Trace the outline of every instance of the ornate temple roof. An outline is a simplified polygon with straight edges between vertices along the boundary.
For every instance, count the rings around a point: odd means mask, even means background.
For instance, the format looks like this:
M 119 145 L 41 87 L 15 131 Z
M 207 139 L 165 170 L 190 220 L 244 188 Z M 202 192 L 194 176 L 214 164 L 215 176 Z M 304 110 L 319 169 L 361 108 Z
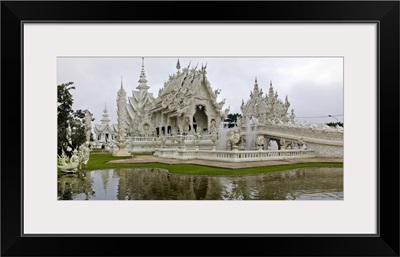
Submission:
M 110 121 L 106 105 L 105 103 L 105 109 L 104 107 L 102 118 L 101 120 L 102 124 L 95 124 L 94 129 L 94 131 L 96 134 L 104 132 L 114 132 L 118 131 L 117 126 L 117 124 L 110 124 Z
M 272 81 L 271 80 L 268 92 L 264 95 L 263 91 L 259 87 L 258 82 L 256 76 L 254 87 L 250 94 L 250 99 L 246 103 L 242 100 L 241 108 L 243 116 L 249 118 L 252 116 L 260 119 L 263 123 L 267 121 L 267 119 L 274 120 L 286 121 L 291 120 L 295 118 L 294 110 L 292 109 L 290 116 L 288 116 L 288 110 L 290 106 L 287 95 L 283 102 L 279 97 L 277 91 L 274 92 L 274 89 L 272 85 Z
M 96 134 L 103 133 L 107 132 L 114 133 L 118 132 L 118 124 L 95 124 L 94 131 Z
M 202 66 L 199 70 L 196 65 L 196 67 L 190 69 L 190 65 L 186 68 L 180 69 L 179 59 L 177 65 L 178 71 L 174 74 L 169 76 L 168 80 L 164 85 L 164 87 L 159 92 L 158 98 L 155 100 L 153 108 L 149 111 L 153 112 L 163 110 L 164 113 L 170 113 L 171 116 L 177 116 L 185 113 L 192 102 L 194 97 L 207 99 L 211 101 L 214 107 L 219 111 L 222 109 L 225 101 L 217 102 L 217 97 L 220 91 L 218 90 L 213 91 L 209 82 L 206 76 L 206 66 Z M 203 86 L 208 95 L 199 95 L 200 89 Z

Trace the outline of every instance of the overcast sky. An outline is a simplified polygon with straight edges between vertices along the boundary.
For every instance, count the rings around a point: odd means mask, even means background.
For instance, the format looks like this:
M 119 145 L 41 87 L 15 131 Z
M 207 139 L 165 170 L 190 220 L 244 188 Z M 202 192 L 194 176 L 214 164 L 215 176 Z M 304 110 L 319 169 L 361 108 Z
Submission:
M 343 123 L 343 58 L 337 58 L 214 58 L 187 58 L 179 57 L 181 68 L 187 67 L 191 61 L 191 67 L 207 63 L 207 75 L 213 89 L 221 89 L 219 101 L 226 99 L 224 109 L 230 106 L 230 113 L 241 113 L 240 107 L 242 99 L 246 102 L 250 97 L 250 92 L 253 88 L 255 77 L 257 77 L 259 86 L 263 90 L 264 94 L 268 92 L 270 80 L 272 80 L 274 91 L 277 91 L 280 99 L 285 100 L 286 94 L 291 105 L 299 122 L 316 123 L 336 122 L 336 119 L 327 115 L 333 115 Z M 59 57 L 57 61 L 57 84 L 73 82 L 76 89 L 72 91 L 74 100 L 73 109 L 87 109 L 94 114 L 95 124 L 100 123 L 105 103 L 112 122 L 117 124 L 116 103 L 116 96 L 121 84 L 121 77 L 123 77 L 123 86 L 129 97 L 138 85 L 142 61 L 141 57 L 110 58 L 90 57 L 79 58 L 71 57 Z M 169 74 L 175 73 L 177 58 L 163 58 L 145 57 L 144 61 L 149 90 L 156 98 L 159 90 L 169 78 Z

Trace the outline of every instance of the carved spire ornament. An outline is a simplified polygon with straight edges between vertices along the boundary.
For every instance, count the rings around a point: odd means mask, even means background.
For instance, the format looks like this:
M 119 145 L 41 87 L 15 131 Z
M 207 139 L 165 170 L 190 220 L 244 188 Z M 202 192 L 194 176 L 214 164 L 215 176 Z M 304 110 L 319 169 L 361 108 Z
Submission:
M 118 125 L 118 137 L 120 140 L 124 139 L 125 130 L 126 110 L 126 93 L 123 87 L 122 76 L 121 79 L 121 87 L 119 91 L 118 90 L 117 101 L 117 105 Z
M 272 120 L 276 122 L 279 120 L 285 122 L 289 121 L 290 119 L 288 111 L 290 104 L 287 95 L 284 101 L 278 98 L 278 91 L 274 91 L 271 80 L 268 92 L 265 96 L 263 95 L 262 88 L 260 90 L 257 77 L 255 77 L 255 82 L 254 87 L 252 91 L 250 91 L 250 99 L 246 103 L 242 100 L 241 108 L 243 115 L 247 119 L 253 116 L 257 118 L 261 123 L 265 124 L 268 119 Z M 294 116 L 294 110 L 293 113 Z
M 106 104 L 105 102 L 105 107 L 103 111 L 102 119 L 100 120 L 102 123 L 103 124 L 109 124 L 110 121 L 106 105 Z
M 125 140 L 126 120 L 127 116 L 126 111 L 126 93 L 123 87 L 123 82 L 121 76 L 121 87 L 117 94 L 117 116 L 118 124 L 118 145 L 119 149 L 115 154 L 114 152 L 113 156 L 131 156 L 125 149 L 126 145 L 125 144 Z
M 142 58 L 142 63 L 140 75 L 139 84 L 136 88 L 140 90 L 140 91 L 144 90 L 148 90 L 150 88 L 147 84 L 148 81 L 147 81 L 145 73 L 144 64 L 144 58 Z

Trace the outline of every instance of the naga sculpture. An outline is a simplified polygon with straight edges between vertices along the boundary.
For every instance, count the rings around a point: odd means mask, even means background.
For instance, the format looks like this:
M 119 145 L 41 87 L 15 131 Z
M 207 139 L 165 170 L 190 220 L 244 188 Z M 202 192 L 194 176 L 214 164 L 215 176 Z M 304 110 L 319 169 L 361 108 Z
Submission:
M 59 161 L 65 163 L 64 165 L 59 166 L 57 167 L 61 169 L 61 171 L 66 172 L 76 172 L 78 168 L 80 162 L 79 160 L 78 151 L 75 149 L 70 159 L 69 158 L 69 163 L 67 160 L 63 159 L 59 159 Z

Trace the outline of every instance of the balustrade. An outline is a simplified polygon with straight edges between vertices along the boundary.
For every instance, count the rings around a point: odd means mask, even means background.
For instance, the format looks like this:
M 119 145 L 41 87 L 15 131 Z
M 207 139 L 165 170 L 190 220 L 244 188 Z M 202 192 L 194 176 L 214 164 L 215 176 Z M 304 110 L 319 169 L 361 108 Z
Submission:
M 287 159 L 316 157 L 313 150 L 283 150 L 253 151 L 224 151 L 202 150 L 185 150 L 172 148 L 170 149 L 158 149 L 156 155 L 163 158 L 190 159 L 198 159 L 207 160 L 224 161 L 237 162 L 256 161 L 279 160 Z

